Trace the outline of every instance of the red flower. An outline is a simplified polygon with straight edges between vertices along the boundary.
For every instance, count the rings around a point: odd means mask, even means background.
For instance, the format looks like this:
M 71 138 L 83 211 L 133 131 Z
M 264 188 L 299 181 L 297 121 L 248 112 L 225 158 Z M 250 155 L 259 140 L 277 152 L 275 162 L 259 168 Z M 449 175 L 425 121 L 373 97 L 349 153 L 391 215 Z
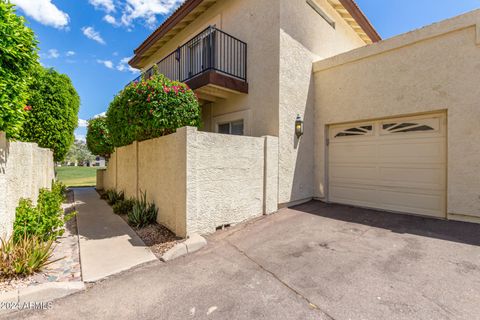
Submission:
M 32 109 L 32 107 L 28 105 L 27 104 L 24 108 L 24 111 L 31 111 Z

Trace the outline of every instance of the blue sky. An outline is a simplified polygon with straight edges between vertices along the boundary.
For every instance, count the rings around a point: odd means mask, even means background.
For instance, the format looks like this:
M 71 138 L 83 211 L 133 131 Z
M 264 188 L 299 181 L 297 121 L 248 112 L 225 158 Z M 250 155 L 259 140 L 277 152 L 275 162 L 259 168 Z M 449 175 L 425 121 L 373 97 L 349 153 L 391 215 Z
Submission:
M 41 63 L 45 66 L 54 68 L 70 77 L 81 98 L 79 118 L 85 120 L 105 111 L 113 97 L 124 85 L 137 76 L 125 62 L 133 55 L 133 51 L 183 0 L 10 0 L 18 6 L 17 12 L 25 16 L 38 38 L 39 42 Z M 383 38 L 388 38 L 480 7 L 480 0 L 356 0 L 359 5 Z M 79 137 L 85 134 L 85 127 L 80 127 L 75 131 Z

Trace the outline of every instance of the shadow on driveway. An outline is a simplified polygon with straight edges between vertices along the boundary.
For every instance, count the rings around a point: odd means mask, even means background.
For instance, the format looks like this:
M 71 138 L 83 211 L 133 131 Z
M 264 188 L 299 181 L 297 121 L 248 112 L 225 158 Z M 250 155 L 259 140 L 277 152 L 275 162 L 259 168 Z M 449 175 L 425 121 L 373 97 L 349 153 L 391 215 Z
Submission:
M 404 214 L 392 213 L 343 205 L 322 203 L 321 201 L 313 201 L 293 207 L 291 209 L 331 219 L 385 229 L 401 234 L 409 234 L 434 238 L 478 246 L 480 246 L 480 225 L 478 224 L 430 218 Z

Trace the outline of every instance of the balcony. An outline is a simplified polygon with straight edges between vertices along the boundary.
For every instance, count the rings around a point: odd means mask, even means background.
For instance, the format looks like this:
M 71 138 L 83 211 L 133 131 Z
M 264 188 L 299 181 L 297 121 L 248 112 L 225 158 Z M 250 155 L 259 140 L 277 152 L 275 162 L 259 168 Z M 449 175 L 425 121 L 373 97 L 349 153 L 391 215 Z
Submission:
M 215 101 L 219 98 L 225 99 L 231 94 L 243 94 L 248 93 L 247 72 L 247 44 L 240 40 L 220 30 L 213 26 L 210 26 L 157 63 L 158 71 L 171 79 L 187 83 L 190 88 L 194 90 L 202 101 L 211 102 Z M 145 72 L 146 77 L 151 75 L 153 71 L 153 67 Z M 139 80 L 141 76 L 134 80 Z

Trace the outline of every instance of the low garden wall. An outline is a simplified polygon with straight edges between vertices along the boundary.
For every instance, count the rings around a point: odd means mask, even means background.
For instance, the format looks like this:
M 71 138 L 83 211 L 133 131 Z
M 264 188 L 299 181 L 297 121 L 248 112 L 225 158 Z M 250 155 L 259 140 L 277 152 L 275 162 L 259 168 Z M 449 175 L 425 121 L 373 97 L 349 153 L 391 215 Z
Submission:
M 38 147 L 36 143 L 15 142 L 11 142 L 7 140 L 4 133 L 0 131 L 0 236 L 8 235 L 12 232 L 13 224 L 15 217 L 15 210 L 18 205 L 20 198 L 28 198 L 36 201 L 40 188 L 50 188 L 54 175 L 53 151 Z
M 155 203 L 159 209 L 158 222 L 163 224 L 180 236 L 184 236 L 194 233 L 211 233 L 218 227 L 229 224 L 235 224 L 250 218 L 276 211 L 278 202 L 278 137 L 252 137 L 225 135 L 213 133 L 198 132 L 196 128 L 184 127 L 167 136 L 140 142 L 116 149 L 109 161 L 107 169 L 100 170 L 97 177 L 97 189 L 114 189 L 125 192 L 126 197 L 138 197 L 142 191 L 147 192 L 147 198 Z

